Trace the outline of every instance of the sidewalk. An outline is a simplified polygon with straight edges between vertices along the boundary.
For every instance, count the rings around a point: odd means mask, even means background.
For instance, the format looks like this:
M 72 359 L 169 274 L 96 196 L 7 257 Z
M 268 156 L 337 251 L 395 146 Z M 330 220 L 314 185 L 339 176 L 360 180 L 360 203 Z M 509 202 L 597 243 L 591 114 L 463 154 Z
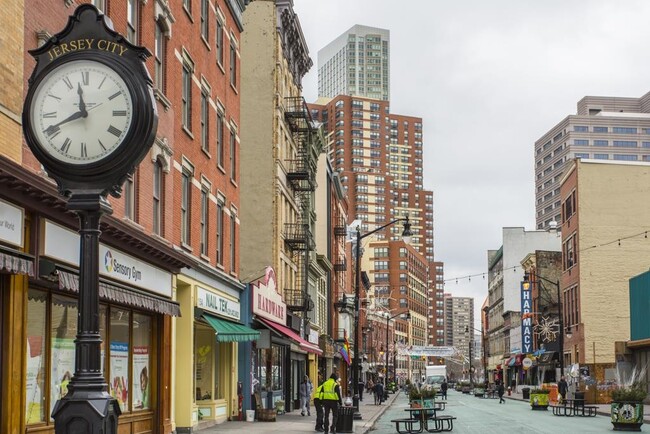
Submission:
M 611 408 L 609 404 L 594 404 L 598 407 L 597 414 L 609 417 L 611 416 Z M 512 392 L 512 396 L 508 396 L 507 391 L 504 395 L 504 398 L 525 401 L 529 401 L 523 399 L 522 393 Z M 650 423 L 650 409 L 648 405 L 644 405 L 644 423 Z M 593 405 L 592 403 L 588 405 Z
M 311 416 L 301 416 L 299 411 L 295 411 L 282 415 L 278 415 L 275 422 L 258 422 L 228 421 L 200 431 L 194 431 L 198 434 L 229 434 L 242 433 L 251 434 L 296 432 L 307 433 L 315 433 L 316 412 L 312 404 L 311 411 Z M 360 404 L 360 412 L 362 416 L 362 420 L 354 420 L 354 434 L 365 434 L 371 429 L 375 422 L 390 406 L 401 392 L 401 390 L 394 394 L 389 394 L 387 401 L 379 405 L 374 405 L 374 400 L 373 396 L 364 394 L 364 399 Z

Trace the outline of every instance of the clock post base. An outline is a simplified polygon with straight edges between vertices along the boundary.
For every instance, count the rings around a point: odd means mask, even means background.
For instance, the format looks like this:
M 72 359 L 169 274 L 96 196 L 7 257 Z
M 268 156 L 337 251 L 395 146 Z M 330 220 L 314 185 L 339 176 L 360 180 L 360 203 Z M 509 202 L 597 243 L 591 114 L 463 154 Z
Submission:
M 55 434 L 117 434 L 118 418 L 121 412 L 117 401 L 105 391 L 87 390 L 80 388 L 71 389 L 69 385 L 69 393 L 55 404 L 52 415 L 55 420 Z

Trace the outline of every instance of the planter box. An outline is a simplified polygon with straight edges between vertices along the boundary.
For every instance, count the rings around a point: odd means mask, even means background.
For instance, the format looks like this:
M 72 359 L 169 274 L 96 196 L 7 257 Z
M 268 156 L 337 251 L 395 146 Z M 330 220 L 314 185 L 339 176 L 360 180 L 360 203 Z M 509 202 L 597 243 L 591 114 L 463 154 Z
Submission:
M 543 393 L 530 393 L 530 403 L 532 410 L 547 410 L 549 403 L 549 394 L 547 393 L 541 394 Z
M 481 388 L 475 388 L 474 391 L 474 396 L 477 397 L 483 397 L 485 393 L 485 390 Z
M 611 402 L 611 421 L 614 427 L 613 429 L 617 431 L 635 431 L 640 432 L 643 421 L 644 408 L 642 402 Z
M 275 422 L 276 420 L 276 410 L 274 409 L 259 409 L 258 412 L 258 421 Z

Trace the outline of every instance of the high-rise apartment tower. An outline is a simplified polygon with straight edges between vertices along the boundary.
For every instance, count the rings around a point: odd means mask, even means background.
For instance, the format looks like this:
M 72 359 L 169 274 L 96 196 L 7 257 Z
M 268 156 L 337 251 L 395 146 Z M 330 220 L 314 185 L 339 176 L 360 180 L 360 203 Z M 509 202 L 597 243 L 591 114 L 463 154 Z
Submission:
M 318 96 L 333 97 L 340 95 L 362 96 L 386 101 L 390 100 L 390 34 L 388 30 L 360 25 L 355 25 L 318 52 Z

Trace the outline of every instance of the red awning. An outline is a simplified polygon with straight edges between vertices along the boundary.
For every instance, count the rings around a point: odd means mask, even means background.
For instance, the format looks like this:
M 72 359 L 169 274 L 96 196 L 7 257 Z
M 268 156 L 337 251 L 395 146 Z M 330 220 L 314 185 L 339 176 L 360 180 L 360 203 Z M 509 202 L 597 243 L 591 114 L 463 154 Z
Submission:
M 296 333 L 292 330 L 287 327 L 277 323 L 270 321 L 258 316 L 257 319 L 265 325 L 281 334 L 286 336 L 297 343 L 302 349 L 308 352 L 313 353 L 318 355 L 322 355 L 323 351 L 316 345 L 302 338 Z
M 510 366 L 510 363 L 513 358 L 514 357 L 508 357 L 503 364 L 505 368 Z

